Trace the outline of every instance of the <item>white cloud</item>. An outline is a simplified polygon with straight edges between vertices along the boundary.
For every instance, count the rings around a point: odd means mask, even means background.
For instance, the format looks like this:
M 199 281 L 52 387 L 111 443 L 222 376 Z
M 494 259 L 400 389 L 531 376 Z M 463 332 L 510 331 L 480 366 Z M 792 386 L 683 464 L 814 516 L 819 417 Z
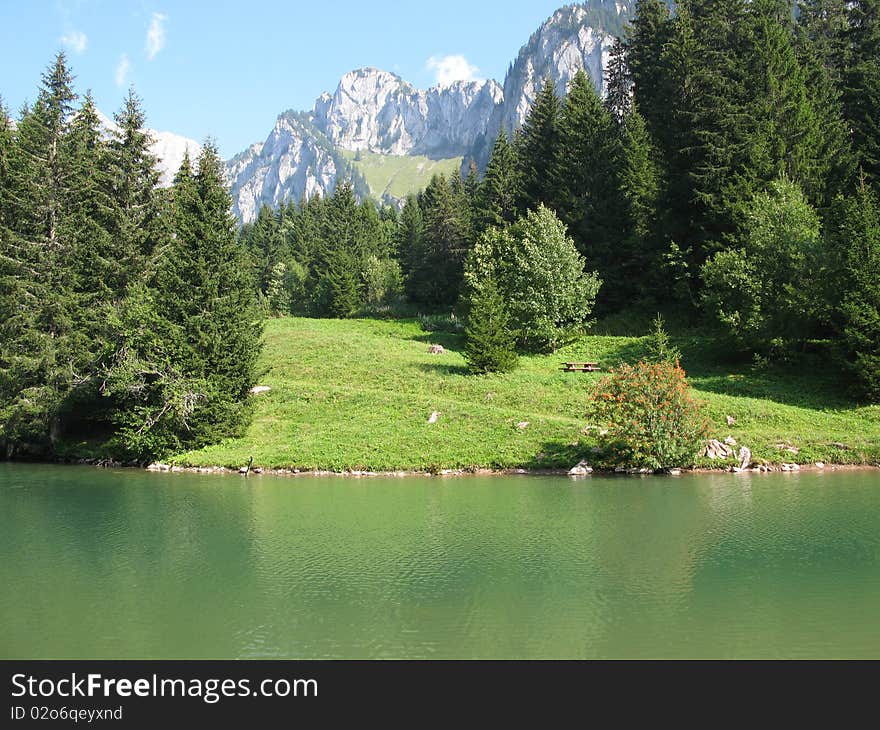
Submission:
M 153 13 L 151 21 L 147 32 L 145 48 L 148 60 L 152 61 L 161 50 L 165 47 L 166 41 L 166 34 L 164 26 L 167 16 L 161 13 Z
M 81 54 L 86 50 L 88 42 L 88 38 L 83 32 L 72 30 L 62 36 L 60 40 L 62 44 L 76 54 Z
M 455 81 L 467 81 L 478 80 L 479 69 L 468 62 L 464 55 L 449 55 L 442 57 L 433 57 L 429 58 L 426 65 L 428 69 L 435 73 L 436 83 L 440 85 L 448 85 Z
M 115 81 L 117 86 L 121 86 L 125 85 L 131 66 L 127 54 L 122 54 L 115 70 Z

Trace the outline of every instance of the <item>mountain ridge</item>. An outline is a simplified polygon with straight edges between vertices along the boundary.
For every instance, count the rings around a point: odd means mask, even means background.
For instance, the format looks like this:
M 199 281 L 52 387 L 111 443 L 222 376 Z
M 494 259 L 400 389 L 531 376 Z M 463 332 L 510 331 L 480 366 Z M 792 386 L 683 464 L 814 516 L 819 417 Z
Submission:
M 523 123 L 544 78 L 549 75 L 562 95 L 578 69 L 584 68 L 601 94 L 604 90 L 604 71 L 615 34 L 621 32 L 637 3 L 629 0 L 592 0 L 559 8 L 532 34 L 509 67 L 503 85 L 492 79 L 481 81 L 457 81 L 420 90 L 395 73 L 367 66 L 344 73 L 335 91 L 320 94 L 309 112 L 283 112 L 264 142 L 253 144 L 226 163 L 236 214 L 243 223 L 253 220 L 262 204 L 277 206 L 291 199 L 330 194 L 339 179 L 352 179 L 360 197 L 370 194 L 362 175 L 357 175 L 357 161 L 349 162 L 340 151 L 393 155 L 421 155 L 437 160 L 461 157 L 465 168 L 473 159 L 481 169 L 486 163 L 495 138 L 502 127 L 509 133 Z M 297 124 L 281 122 L 289 114 L 297 114 Z M 399 202 L 398 198 L 386 197 L 385 202 Z

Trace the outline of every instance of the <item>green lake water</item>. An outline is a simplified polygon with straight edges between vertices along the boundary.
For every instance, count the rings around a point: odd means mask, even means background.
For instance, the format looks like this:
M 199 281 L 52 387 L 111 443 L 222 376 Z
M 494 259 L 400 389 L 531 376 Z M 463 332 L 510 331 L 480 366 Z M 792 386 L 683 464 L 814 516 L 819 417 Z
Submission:
M 880 471 L 585 479 L 525 477 L 383 479 L 242 477 L 0 464 L 0 658 L 447 658 L 880 657 Z

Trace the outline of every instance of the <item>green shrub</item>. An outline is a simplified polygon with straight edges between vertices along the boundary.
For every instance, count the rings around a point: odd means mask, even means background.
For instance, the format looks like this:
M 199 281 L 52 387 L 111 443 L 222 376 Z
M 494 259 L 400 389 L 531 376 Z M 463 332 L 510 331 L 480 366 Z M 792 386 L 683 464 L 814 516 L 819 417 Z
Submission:
M 771 339 L 802 342 L 813 334 L 821 317 L 820 308 L 821 296 L 817 296 L 816 273 L 822 269 L 821 223 L 818 214 L 797 185 L 784 178 L 771 183 L 766 191 L 755 195 L 746 214 L 739 247 L 720 251 L 706 262 L 701 271 L 704 286 L 703 305 L 710 319 L 716 319 L 722 329 L 744 348 L 766 348 Z
M 612 464 L 630 467 L 661 469 L 688 466 L 692 464 L 707 433 L 708 424 L 703 405 L 691 396 L 685 373 L 679 365 L 667 362 L 653 363 L 642 361 L 634 365 L 622 365 L 612 370 L 597 386 L 592 395 L 590 406 L 590 416 L 601 429 L 601 442 Z
M 493 280 L 506 303 L 519 344 L 525 350 L 534 352 L 553 351 L 570 341 L 588 325 L 601 282 L 595 273 L 586 272 L 587 261 L 578 252 L 564 225 L 552 210 L 542 205 L 505 229 L 491 228 L 482 235 L 471 251 L 465 265 L 464 280 L 469 297 L 484 281 Z

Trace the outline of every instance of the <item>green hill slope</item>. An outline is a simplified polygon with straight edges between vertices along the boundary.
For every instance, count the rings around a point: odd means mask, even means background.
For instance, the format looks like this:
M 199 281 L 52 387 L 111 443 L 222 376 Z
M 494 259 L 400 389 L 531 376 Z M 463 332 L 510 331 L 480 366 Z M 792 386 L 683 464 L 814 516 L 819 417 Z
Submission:
M 341 151 L 342 156 L 351 163 L 365 178 L 372 194 L 378 200 L 386 200 L 392 198 L 399 200 L 426 187 L 434 175 L 443 173 L 448 176 L 459 173 L 463 157 L 440 160 L 433 160 L 423 156 L 402 156 L 384 155 L 366 152 Z
M 223 465 L 237 467 L 253 456 L 255 466 L 342 470 L 433 470 L 475 467 L 569 467 L 588 454 L 592 443 L 581 434 L 588 391 L 599 375 L 560 372 L 562 359 L 595 359 L 607 365 L 640 357 L 644 343 L 638 338 L 590 336 L 554 355 L 521 358 L 521 368 L 507 375 L 474 377 L 466 373 L 458 335 L 424 332 L 415 321 L 346 320 L 342 321 L 287 318 L 268 322 L 263 360 L 270 392 L 256 397 L 257 415 L 245 437 L 177 456 L 172 463 L 200 466 Z M 708 400 L 714 437 L 731 435 L 752 449 L 756 457 L 775 462 L 863 463 L 880 461 L 880 406 L 858 407 L 838 394 L 833 371 L 785 372 L 753 372 L 747 365 L 738 370 L 712 365 L 711 343 L 695 339 L 675 341 L 683 350 L 683 363 L 699 396 Z M 443 344 L 448 350 L 444 355 L 428 355 L 429 343 Z M 780 443 L 799 447 L 798 455 L 778 449 Z M 441 414 L 435 424 L 427 423 L 433 411 Z M 737 424 L 728 428 L 726 415 L 735 416 Z

